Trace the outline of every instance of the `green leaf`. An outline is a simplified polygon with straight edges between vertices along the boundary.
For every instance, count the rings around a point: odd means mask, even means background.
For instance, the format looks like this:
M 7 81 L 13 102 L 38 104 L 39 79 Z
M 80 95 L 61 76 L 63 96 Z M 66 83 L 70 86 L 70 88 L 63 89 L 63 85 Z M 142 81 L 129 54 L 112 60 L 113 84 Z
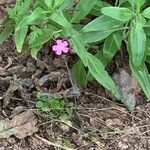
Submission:
M 104 50 L 100 51 L 95 55 L 97 59 L 101 61 L 105 69 L 106 67 L 110 61 L 111 61 L 118 50 L 120 48 L 122 40 L 122 32 L 117 32 L 115 33 L 114 33 L 108 37 L 107 38 L 104 43 L 103 49 Z M 93 80 L 93 78 L 89 72 L 88 72 L 87 76 L 88 80 L 89 81 Z
M 105 68 L 112 59 L 117 52 L 118 50 L 118 44 L 120 47 L 121 43 L 122 40 L 119 39 L 121 39 L 120 35 L 116 35 L 118 34 L 116 33 L 111 35 L 105 40 L 102 52 L 103 53 L 96 58 L 100 59 L 104 66 Z
M 35 42 L 40 35 L 41 37 L 43 33 L 42 29 L 35 27 L 31 33 L 30 32 L 29 39 L 29 45 L 30 45 L 34 42 Z
M 38 7 L 29 15 L 24 17 L 18 24 L 16 28 L 16 30 L 20 30 L 22 27 L 34 24 L 38 24 L 40 21 L 40 24 L 43 20 L 44 22 L 46 11 L 39 7 Z
M 28 26 L 25 26 L 23 27 L 19 30 L 15 30 L 15 42 L 17 50 L 19 53 L 22 51 L 23 44 L 27 34 L 28 28 Z
M 119 28 L 122 24 L 122 22 L 116 20 L 110 17 L 103 15 L 102 15 L 98 17 L 89 23 L 82 29 L 84 32 L 99 31 L 103 31 L 112 30 L 116 28 Z
M 25 1 L 20 3 L 21 10 L 19 7 L 17 17 L 23 17 L 21 16 L 25 15 L 29 13 L 30 5 L 32 4 L 32 0 L 25 0 Z
M 38 7 L 31 13 L 32 14 L 28 16 L 27 21 L 28 24 L 32 24 L 36 23 L 36 20 L 41 20 L 42 23 L 42 20 L 47 16 L 45 16 L 47 12 L 43 9 L 39 7 Z
M 147 37 L 146 46 L 146 63 L 147 61 L 150 65 L 150 39 L 148 38 Z
M 120 21 L 124 22 L 128 22 L 130 19 L 131 21 L 131 19 L 134 15 L 134 14 L 131 10 L 127 8 L 115 7 L 105 7 L 101 9 L 101 12 L 105 15 Z
M 65 17 L 62 11 L 60 10 L 58 10 L 50 16 L 50 19 L 57 23 L 58 24 L 64 27 L 69 28 L 71 27 L 71 25 Z
M 52 33 L 52 35 L 56 34 L 62 31 L 60 30 L 59 30 L 55 27 L 49 24 L 46 28 L 39 28 L 35 26 L 31 26 L 30 29 L 31 30 L 33 31 L 29 34 L 29 44 L 30 46 L 33 45 L 40 46 L 37 44 L 35 44 L 36 42 L 37 41 L 39 42 L 37 43 L 41 43 L 42 42 L 43 44 L 43 40 L 41 41 L 39 41 L 37 40 L 39 40 L 40 37 L 40 40 L 41 40 L 43 35 L 44 38 L 46 36 L 49 40 L 49 35 L 51 38 L 50 34 Z M 47 35 L 46 33 L 47 31 Z M 33 47 L 35 46 L 32 46 Z
M 121 100 L 121 96 L 119 91 L 114 82 L 105 70 L 103 64 L 94 56 L 88 53 L 87 58 L 88 56 L 88 67 L 90 72 L 95 79 L 102 85 L 107 89 L 113 93 L 118 100 Z
M 134 0 L 135 6 L 136 4 L 137 9 L 140 9 L 142 6 L 146 1 L 147 0 Z
M 60 6 L 64 3 L 65 0 L 54 0 L 54 3 L 53 8 L 56 8 Z
M 94 16 L 98 16 L 102 15 L 101 12 L 101 8 L 111 6 L 110 4 L 106 2 L 102 2 L 101 0 L 98 0 L 96 4 L 95 4 L 90 12 L 90 14 Z
M 142 13 L 142 15 L 146 18 L 150 19 L 150 7 L 146 8 Z
M 39 29 L 36 30 L 32 32 L 31 33 L 29 37 L 29 46 L 31 50 L 31 53 L 32 57 L 36 59 L 37 58 L 37 54 L 42 47 L 43 45 L 44 44 L 49 41 L 52 37 L 53 36 L 58 33 L 60 32 L 60 30 L 56 31 L 52 30 L 54 29 L 49 26 L 49 28 Z
M 73 7 L 73 2 L 74 4 L 73 0 L 65 0 L 63 4 L 60 6 L 60 10 L 62 10 L 70 8 L 72 5 Z
M 113 32 L 113 37 L 117 47 L 117 49 L 120 49 L 121 47 L 122 42 L 123 38 L 123 31 L 118 31 L 114 33 Z
M 52 2 L 54 1 L 50 0 L 43 0 L 46 5 L 48 9 L 52 9 Z
M 82 19 L 87 15 L 88 15 L 91 10 L 95 4 L 96 4 L 97 0 L 92 0 L 92 3 L 91 0 L 80 0 L 76 7 L 73 15 L 72 20 L 71 22 L 76 23 L 80 21 Z
M 16 5 L 12 8 L 7 9 L 7 11 L 9 15 L 10 18 L 15 19 L 15 20 L 17 24 L 21 21 L 23 17 L 29 14 L 30 4 L 31 6 L 32 0 L 26 0 L 22 2 L 23 1 L 17 0 L 16 3 Z
M 148 99 L 149 101 L 150 99 L 150 76 L 148 72 L 148 70 L 145 64 L 143 64 L 141 68 L 136 67 L 133 63 L 132 60 L 131 56 L 130 58 L 130 62 L 129 62 L 131 70 L 132 70 L 132 72 L 138 81 L 144 92 Z
M 81 32 L 81 36 L 82 40 L 85 44 L 90 43 L 98 42 L 103 40 L 110 35 L 113 31 L 100 31 L 96 32 L 97 31 L 93 32 Z
M 130 1 L 128 0 L 119 0 L 119 6 L 120 6 L 126 2 Z
M 80 35 L 75 29 L 71 28 L 70 29 L 66 29 L 66 32 L 67 36 L 71 37 L 69 41 L 75 51 L 81 59 L 85 66 L 87 66 L 87 55 L 86 57 L 87 53 L 87 50 L 85 48 L 85 43 L 84 45 L 83 40 Z
M 37 59 L 37 55 L 41 48 L 42 48 L 42 44 L 41 46 L 39 46 L 31 48 L 31 54 L 32 58 Z
M 0 34 L 0 44 L 2 44 L 8 37 L 15 29 L 15 24 L 13 20 L 10 21 L 10 22 L 6 24 L 6 26 Z
M 38 108 L 42 108 L 44 105 L 43 101 L 38 101 L 36 104 L 37 109 Z
M 43 32 L 39 34 L 41 35 L 37 37 L 36 40 L 37 41 L 35 41 L 31 43 L 30 43 L 29 47 L 32 48 L 41 46 L 45 43 L 52 38 L 52 36 L 60 32 L 61 31 L 54 31 L 48 28 L 46 28 L 41 31 Z
M 139 66 L 142 64 L 144 58 L 145 52 L 146 36 L 145 31 L 144 33 L 143 27 L 145 23 L 145 22 L 144 18 L 140 15 L 138 17 L 137 15 L 136 22 L 134 24 L 133 28 L 131 30 L 130 37 L 131 49 L 131 53 L 134 65 Z
M 77 83 L 82 87 L 86 87 L 87 85 L 86 73 L 84 65 L 82 61 L 80 59 L 78 62 L 73 65 L 72 72 L 74 78 Z
M 132 49 L 131 51 L 131 43 L 130 43 L 131 41 L 129 40 L 127 45 L 127 49 L 129 53 L 129 64 L 133 74 L 136 78 L 138 80 L 139 84 L 143 90 L 148 99 L 150 100 L 150 76 L 148 72 L 148 70 L 144 62 L 141 62 L 143 63 L 139 66 L 134 65 L 133 59 L 131 53 Z
M 150 56 L 150 39 L 148 38 L 147 37 L 146 44 L 146 54 Z

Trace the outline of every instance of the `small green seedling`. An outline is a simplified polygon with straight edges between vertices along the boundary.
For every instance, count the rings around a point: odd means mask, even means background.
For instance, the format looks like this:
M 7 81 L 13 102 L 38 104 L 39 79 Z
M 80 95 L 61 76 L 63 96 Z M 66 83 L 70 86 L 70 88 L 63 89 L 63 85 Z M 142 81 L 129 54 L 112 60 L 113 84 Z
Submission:
M 55 97 L 51 97 L 43 94 L 44 93 L 39 93 L 38 92 L 37 97 L 36 107 L 42 111 L 43 112 L 44 112 L 49 116 L 54 118 L 58 118 L 64 121 L 66 121 L 71 120 L 73 116 L 74 104 L 72 102 L 68 102 Z

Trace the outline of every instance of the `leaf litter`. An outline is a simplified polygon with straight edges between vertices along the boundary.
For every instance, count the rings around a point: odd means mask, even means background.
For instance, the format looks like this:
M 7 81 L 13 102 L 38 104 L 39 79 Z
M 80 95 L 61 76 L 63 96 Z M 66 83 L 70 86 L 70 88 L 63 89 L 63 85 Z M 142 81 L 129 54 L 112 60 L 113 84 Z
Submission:
M 113 77 L 116 83 L 117 84 L 122 95 L 122 101 L 126 107 L 127 107 L 129 111 L 133 111 L 135 107 L 137 98 L 137 95 L 139 91 L 139 87 L 136 80 L 133 77 L 133 76 L 126 72 L 124 69 L 120 68 L 118 73 L 114 74 L 114 76 Z
M 36 128 L 37 120 L 33 112 L 29 110 L 27 111 L 25 111 L 15 116 L 10 120 L 9 119 L 3 120 L 0 121 L 0 138 L 8 138 L 13 135 L 17 137 L 18 139 L 22 139 L 28 136 L 30 136 L 34 133 L 38 131 L 38 130 L 37 126 Z

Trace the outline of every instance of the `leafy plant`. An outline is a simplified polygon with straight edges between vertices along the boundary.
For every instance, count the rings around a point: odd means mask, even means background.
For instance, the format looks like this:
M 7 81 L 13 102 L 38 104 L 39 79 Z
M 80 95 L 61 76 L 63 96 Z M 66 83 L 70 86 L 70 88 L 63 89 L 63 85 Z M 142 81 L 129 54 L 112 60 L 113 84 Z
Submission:
M 62 100 L 58 99 L 60 98 L 51 97 L 47 96 L 42 93 L 38 93 L 37 95 L 37 99 L 36 106 L 38 108 L 42 111 L 46 113 L 47 115 L 51 117 L 58 118 L 64 121 L 71 120 L 73 116 L 73 113 L 74 107 L 73 103 Z
M 150 50 L 149 52 L 150 45 L 147 44 L 150 37 L 147 31 L 150 29 L 149 21 L 150 11 L 150 7 L 147 8 L 148 1 L 146 0 L 131 1 L 129 0 L 124 1 L 120 0 L 121 1 L 116 1 L 116 7 L 112 6 L 102 7 L 100 16 L 90 22 L 83 27 L 81 31 L 84 33 L 86 33 L 85 42 L 95 45 L 95 42 L 103 42 L 103 38 L 101 39 L 98 38 L 94 39 L 94 35 L 96 36 L 101 33 L 108 33 L 105 38 L 103 49 L 94 56 L 99 59 L 98 60 L 102 62 L 103 66 L 106 67 L 116 53 L 120 47 L 122 42 L 125 42 L 128 50 L 129 56 L 129 62 L 132 72 L 138 81 L 148 99 L 150 100 L 150 76 L 147 68 L 145 63 L 148 62 L 149 64 L 149 56 Z M 97 61 L 90 71 L 90 68 L 87 79 L 89 80 L 93 79 L 90 74 L 90 73 L 96 78 L 94 75 L 94 66 L 99 63 Z M 96 73 L 98 76 L 97 81 L 101 77 L 102 80 L 106 82 L 101 76 Z M 98 81 L 108 89 L 110 89 L 100 81 Z M 110 81 L 108 82 L 115 87 Z M 91 36 L 91 40 L 87 35 Z M 93 60 L 90 64 L 94 64 Z M 100 69 L 100 65 L 96 67 Z M 103 74 L 101 70 L 101 74 Z M 79 67 L 81 66 L 76 66 Z M 111 90 L 112 92 L 112 87 Z
M 117 99 L 122 100 L 122 97 L 118 88 L 113 80 L 105 69 L 123 43 L 125 43 L 129 56 L 129 64 L 132 72 L 138 81 L 148 99 L 150 100 L 150 77 L 146 63 L 150 63 L 150 45 L 148 44 L 150 40 L 150 9 L 148 0 L 116 0 L 115 7 L 105 1 L 97 0 L 93 0 L 92 3 L 88 0 L 80 0 L 74 9 L 72 8 L 73 4 L 73 0 L 21 0 L 16 0 L 16 4 L 14 7 L 7 10 L 8 16 L 4 23 L 5 28 L 0 35 L 0 40 L 1 44 L 11 33 L 13 35 L 17 51 L 22 52 L 23 45 L 26 43 L 31 51 L 32 57 L 36 58 L 39 51 L 43 45 L 54 38 L 62 37 L 68 37 L 71 46 L 80 58 L 79 62 L 73 66 L 73 73 L 78 84 L 86 88 L 88 81 L 94 78 L 103 86 L 114 94 Z M 95 55 L 91 54 L 88 48 L 89 44 L 92 46 L 99 46 L 99 49 Z M 14 24 L 11 27 L 10 24 Z

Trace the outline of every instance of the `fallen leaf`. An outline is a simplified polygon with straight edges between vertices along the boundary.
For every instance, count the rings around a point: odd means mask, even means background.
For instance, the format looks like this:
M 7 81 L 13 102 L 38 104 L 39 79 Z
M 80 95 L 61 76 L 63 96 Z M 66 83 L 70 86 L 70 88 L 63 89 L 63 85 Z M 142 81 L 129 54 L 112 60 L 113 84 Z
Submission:
M 62 91 L 58 92 L 51 94 L 53 93 L 47 93 L 43 92 L 42 94 L 46 96 L 55 97 L 57 97 L 61 99 L 62 98 L 72 98 L 81 96 L 81 90 L 75 85 L 72 86 L 72 87 Z
M 137 84 L 135 79 L 123 69 L 120 69 L 118 73 L 116 73 L 113 77 L 116 83 L 117 84 L 122 95 L 122 101 L 126 107 L 127 107 L 129 111 L 133 111 L 135 107 L 137 95 L 137 93 L 140 91 L 136 89 L 138 89 L 138 84 Z
M 6 107 L 8 105 L 13 94 L 13 92 L 14 92 L 22 86 L 24 82 L 24 80 L 20 78 L 21 79 L 18 79 L 14 78 L 14 81 L 11 82 L 9 87 L 4 95 L 3 99 L 4 97 L 3 102 L 3 107 Z
M 16 136 L 18 139 L 22 139 L 33 134 L 34 133 L 38 131 L 38 130 L 37 126 L 36 128 L 37 120 L 33 112 L 29 110 L 27 111 L 26 111 L 14 117 L 10 120 L 6 119 L 7 120 L 1 120 L 0 123 L 0 139 L 4 138 L 8 138 L 12 135 Z

